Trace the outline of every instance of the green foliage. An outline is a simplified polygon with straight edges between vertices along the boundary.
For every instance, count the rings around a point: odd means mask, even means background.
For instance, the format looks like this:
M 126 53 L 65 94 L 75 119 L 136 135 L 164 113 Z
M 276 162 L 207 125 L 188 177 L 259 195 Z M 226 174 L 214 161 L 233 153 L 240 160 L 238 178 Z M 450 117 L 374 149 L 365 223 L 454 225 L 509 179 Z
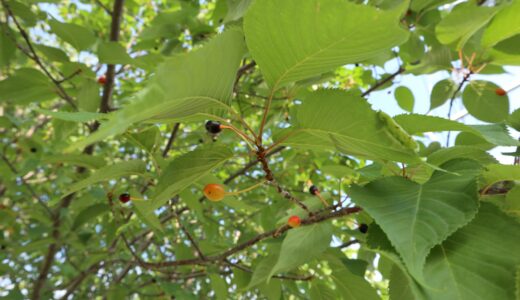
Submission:
M 296 0 L 283 1 L 267 0 L 253 2 L 244 19 L 244 29 L 246 36 L 247 44 L 252 56 L 258 64 L 268 84 L 274 90 L 288 83 L 318 75 L 341 65 L 358 62 L 377 56 L 382 51 L 405 42 L 407 38 L 407 32 L 398 26 L 398 20 L 403 11 L 404 5 L 391 11 L 379 11 L 372 7 L 359 5 L 344 1 L 334 0 L 324 3 L 318 0 L 301 2 Z M 385 28 L 384 33 L 377 28 Z
M 483 299 L 516 299 L 520 293 L 520 171 L 518 164 L 520 120 L 515 79 L 509 66 L 520 64 L 520 1 L 349 0 L 67 1 L 1 0 L 0 11 L 0 299 L 350 299 L 360 300 Z M 225 191 L 223 199 L 211 201 L 203 195 L 208 184 L 219 184 Z M 302 223 L 295 229 L 287 221 L 297 215 Z M 398 105 L 406 114 L 391 115 Z M 509 89 L 501 96 L 499 85 Z M 435 84 L 427 82 L 434 72 Z M 320 191 L 309 193 L 312 184 Z

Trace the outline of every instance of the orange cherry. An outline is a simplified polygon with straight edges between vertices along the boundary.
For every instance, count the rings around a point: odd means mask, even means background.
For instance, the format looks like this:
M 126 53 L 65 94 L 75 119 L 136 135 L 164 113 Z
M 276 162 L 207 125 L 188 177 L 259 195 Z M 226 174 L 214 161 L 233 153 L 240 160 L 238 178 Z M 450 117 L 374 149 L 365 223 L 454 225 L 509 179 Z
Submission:
M 300 226 L 301 224 L 301 220 L 299 216 L 294 215 L 290 217 L 289 216 L 288 222 L 287 222 L 290 227 L 295 228 Z
M 504 89 L 500 88 L 497 88 L 495 91 L 496 95 L 501 96 L 503 96 L 507 94 L 507 93 Z
M 100 85 L 104 85 L 106 82 L 106 77 L 103 75 L 99 77 L 97 81 Z
M 220 201 L 224 198 L 226 193 L 223 186 L 219 184 L 208 184 L 204 187 L 203 192 L 205 196 L 205 197 L 214 202 Z

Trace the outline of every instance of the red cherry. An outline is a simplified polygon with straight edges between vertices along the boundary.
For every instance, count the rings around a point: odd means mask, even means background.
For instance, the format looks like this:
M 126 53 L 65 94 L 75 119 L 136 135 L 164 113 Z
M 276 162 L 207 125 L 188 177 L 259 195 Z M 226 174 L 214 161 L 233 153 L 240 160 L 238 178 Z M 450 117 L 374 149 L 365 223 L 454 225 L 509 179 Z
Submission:
M 219 184 L 208 184 L 204 187 L 203 192 L 205 196 L 205 197 L 212 201 L 216 202 L 222 200 L 225 196 L 225 191 L 223 186 Z
M 106 82 L 106 77 L 103 75 L 99 77 L 97 81 L 100 85 L 104 85 Z
M 126 203 L 131 200 L 131 197 L 129 193 L 122 193 L 121 195 L 120 193 L 119 199 L 122 203 Z
M 496 95 L 501 96 L 503 96 L 507 94 L 507 93 L 504 89 L 500 88 L 497 88 L 495 91 Z
M 301 224 L 301 220 L 299 216 L 294 215 L 290 217 L 289 216 L 288 222 L 287 222 L 290 227 L 295 228 L 300 226 Z

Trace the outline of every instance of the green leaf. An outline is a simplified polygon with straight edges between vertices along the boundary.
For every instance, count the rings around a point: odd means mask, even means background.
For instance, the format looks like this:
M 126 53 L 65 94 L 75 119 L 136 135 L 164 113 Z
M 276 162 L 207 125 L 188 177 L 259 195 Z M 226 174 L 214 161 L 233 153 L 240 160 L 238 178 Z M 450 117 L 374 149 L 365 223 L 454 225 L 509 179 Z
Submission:
M 209 276 L 211 283 L 212 289 L 215 293 L 216 297 L 217 300 L 224 300 L 229 299 L 228 295 L 227 284 L 225 280 L 218 274 L 211 273 L 213 274 L 209 274 Z
M 0 68 L 3 68 L 4 66 L 8 66 L 14 58 L 16 54 L 16 46 L 15 44 L 4 31 L 5 30 L 0 30 Z
M 106 116 L 104 114 L 89 112 L 74 112 L 56 111 L 52 111 L 41 109 L 35 109 L 35 111 L 45 115 L 51 116 L 55 119 L 58 119 L 66 121 L 77 122 L 82 123 L 94 120 L 98 120 Z
M 162 225 L 159 219 L 155 213 L 154 212 L 151 201 L 133 201 L 133 204 L 135 208 L 136 215 L 143 220 L 143 221 L 157 230 L 162 232 L 163 230 Z
M 520 33 L 520 20 L 518 17 L 520 14 L 520 0 L 513 0 L 510 5 L 506 5 L 501 8 L 500 12 L 498 12 L 490 23 L 484 31 L 481 42 L 484 47 L 491 47 L 495 45 L 499 42 Z
M 287 83 L 315 76 L 345 64 L 358 62 L 378 55 L 381 51 L 386 50 L 405 42 L 408 38 L 408 33 L 399 26 L 399 20 L 408 3 L 404 2 L 397 8 L 391 11 L 382 11 L 370 6 L 358 5 L 342 0 L 311 0 L 307 1 L 289 0 L 282 1 L 270 0 L 254 1 L 244 18 L 244 28 L 247 44 L 252 56 L 259 66 L 269 86 L 274 90 Z M 385 28 L 384 32 L 379 28 Z
M 453 159 L 460 158 L 472 159 L 484 165 L 488 164 L 497 163 L 497 160 L 491 155 L 481 148 L 469 146 L 455 146 L 448 148 L 444 148 L 437 151 L 428 156 L 428 163 L 439 166 L 448 161 Z
M 99 59 L 100 63 L 111 64 L 133 64 L 133 59 L 129 55 L 126 50 L 122 45 L 117 42 L 104 42 L 99 45 L 97 54 Z
M 64 41 L 68 43 L 78 50 L 85 50 L 95 43 L 96 38 L 91 30 L 82 26 L 76 24 L 68 23 L 62 23 L 55 20 L 51 20 L 47 23 L 51 26 L 51 31 L 61 38 Z
M 227 0 L 227 13 L 224 19 L 224 22 L 230 22 L 235 21 L 243 17 L 250 5 L 253 0 Z
M 478 204 L 476 173 L 480 167 L 475 161 L 451 161 L 441 166 L 442 169 L 458 174 L 435 171 L 429 181 L 421 185 L 401 177 L 389 177 L 374 181 L 363 187 L 355 186 L 351 187 L 350 196 L 359 205 L 379 224 L 403 259 L 411 274 L 418 280 L 422 282 L 422 271 L 424 263 L 429 252 L 435 245 L 439 244 L 455 231 L 469 222 L 477 212 Z
M 101 100 L 100 93 L 100 86 L 97 82 L 88 79 L 84 81 L 78 94 L 78 107 L 82 110 L 89 112 L 97 112 Z
M 498 10 L 494 7 L 479 6 L 474 2 L 465 2 L 458 5 L 445 17 L 437 25 L 435 29 L 436 35 L 439 41 L 444 44 L 449 44 L 456 43 L 456 48 L 461 49 L 468 40 L 481 28 L 486 25 Z
M 274 251 L 270 251 L 268 256 L 262 258 L 254 270 L 250 281 L 246 288 L 248 290 L 256 286 L 266 282 L 271 276 L 271 271 L 273 270 L 273 266 L 277 263 L 279 255 L 279 249 Z
M 289 231 L 282 244 L 278 260 L 270 272 L 269 277 L 277 273 L 291 270 L 305 263 L 307 263 L 318 256 L 330 246 L 332 235 L 332 226 L 329 221 L 300 227 Z
M 400 300 L 418 300 L 415 295 L 410 284 L 409 278 L 407 278 L 404 272 L 398 267 L 394 265 L 392 268 L 391 274 L 389 280 L 389 293 L 390 299 L 395 300 L 393 299 Z
M 438 300 L 452 299 L 469 300 L 508 299 L 515 299 L 515 275 L 517 266 L 520 262 L 520 256 L 514 254 L 520 252 L 520 224 L 510 217 L 501 212 L 491 204 L 482 203 L 477 217 L 468 225 L 464 227 L 449 238 L 442 244 L 433 249 L 427 261 L 425 269 L 425 278 L 434 289 L 426 289 L 429 299 Z
M 102 157 L 98 156 L 94 156 L 85 154 L 53 154 L 46 156 L 42 157 L 42 162 L 47 163 L 51 163 L 55 164 L 60 163 L 64 163 L 83 167 L 88 168 L 93 168 L 95 169 L 100 168 L 106 165 L 105 161 Z
M 409 112 L 413 112 L 414 102 L 414 96 L 412 92 L 409 88 L 402 86 L 396 88 L 394 92 L 398 105 L 404 110 Z
M 485 169 L 482 173 L 482 178 L 486 186 L 489 186 L 493 184 L 501 181 L 512 180 L 520 180 L 520 165 L 509 165 L 493 164 L 491 165 L 487 165 Z
M 489 150 L 495 147 L 495 145 L 485 140 L 483 137 L 475 135 L 476 134 L 465 132 L 460 132 L 457 136 L 455 141 L 455 145 L 460 146 L 468 146 L 475 147 L 479 148 L 483 150 Z
M 518 109 L 516 109 L 508 118 L 508 124 L 515 129 L 515 130 L 520 131 L 520 108 Z
M 37 44 L 39 45 L 35 45 L 35 48 L 44 54 L 49 60 L 64 63 L 69 62 L 69 58 L 66 53 L 62 50 L 58 48 L 48 46 L 41 44 Z
M 310 298 L 314 300 L 326 300 L 338 298 L 334 290 L 328 286 L 325 282 L 319 281 L 315 281 L 317 282 L 313 282 L 311 287 L 309 291 Z
M 338 292 L 342 299 L 349 300 L 376 300 L 380 299 L 375 290 L 364 278 L 364 274 L 355 274 L 347 268 L 340 257 L 344 257 L 344 254 L 340 251 L 330 251 L 330 249 L 323 259 L 326 259 L 332 272 L 330 276 L 335 284 Z
M 454 121 L 433 116 L 414 114 L 402 114 L 394 117 L 395 121 L 404 128 L 404 130 L 410 134 L 415 134 L 427 132 L 450 131 L 461 131 L 468 132 L 480 137 L 493 144 L 503 146 L 519 146 L 520 142 L 512 138 L 509 134 L 504 124 L 480 125 L 467 125 Z
M 268 300 L 280 300 L 280 298 L 282 294 L 282 290 L 281 281 L 279 280 L 273 280 L 269 282 L 261 284 L 258 288 L 261 293 L 265 296 L 266 296 Z
M 110 165 L 97 170 L 90 176 L 85 179 L 70 185 L 66 192 L 64 193 L 63 197 L 99 182 L 106 181 L 115 178 L 132 175 L 139 175 L 143 176 L 146 171 L 146 164 L 144 161 L 134 160 L 125 161 Z
M 516 185 L 506 194 L 506 198 L 503 205 L 502 210 L 508 214 L 520 217 L 520 185 Z
M 8 4 L 10 8 L 14 15 L 18 17 L 20 19 L 22 19 L 26 26 L 31 27 L 35 26 L 37 24 L 38 18 L 36 14 L 32 12 L 30 7 L 20 2 L 11 0 L 12 1 L 8 1 Z
M 72 231 L 87 223 L 91 220 L 101 215 L 110 211 L 110 207 L 106 204 L 102 203 L 97 203 L 99 204 L 94 204 L 85 208 L 78 214 L 74 220 L 72 227 Z
M 132 124 L 153 118 L 173 120 L 185 120 L 198 114 L 204 115 L 211 114 L 221 115 L 224 108 L 228 110 L 231 99 L 232 90 L 237 70 L 245 50 L 242 32 L 236 28 L 231 28 L 210 41 L 204 47 L 184 55 L 178 55 L 170 58 L 160 65 L 154 78 L 145 89 L 138 93 L 134 100 L 120 111 L 110 114 L 109 121 L 101 125 L 100 129 L 89 137 L 70 146 L 68 151 L 81 148 L 112 135 L 123 133 Z
M 34 102 L 41 102 L 53 99 L 58 96 L 53 92 L 54 87 L 48 78 L 41 72 L 35 69 L 26 68 L 22 68 L 17 70 L 14 74 L 1 81 L 0 82 L 0 102 L 5 101 L 10 101 L 16 104 L 22 105 Z
M 296 113 L 297 127 L 284 143 L 293 146 L 300 146 L 304 147 L 313 146 L 320 149 L 336 149 L 348 154 L 358 155 L 362 157 L 400 161 L 417 162 L 418 158 L 416 154 L 407 143 L 410 138 L 405 132 L 383 120 L 380 114 L 372 110 L 366 100 L 358 96 L 339 90 L 319 90 L 304 97 L 303 103 Z
M 487 122 L 495 123 L 503 121 L 508 117 L 509 111 L 509 98 L 507 94 L 503 96 L 499 96 L 495 92 L 499 87 L 494 83 L 486 81 L 472 81 L 464 90 L 462 97 L 464 105 L 470 114 L 477 119 Z
M 153 197 L 153 207 L 158 208 L 168 201 L 172 197 L 180 192 L 201 178 L 209 173 L 215 168 L 233 156 L 233 154 L 228 147 L 222 146 L 201 148 L 183 155 L 175 159 L 168 165 L 159 178 Z
M 430 104 L 430 110 L 441 106 L 449 99 L 450 99 L 457 88 L 457 86 L 453 80 L 449 79 L 445 79 L 436 83 L 433 88 L 431 93 Z

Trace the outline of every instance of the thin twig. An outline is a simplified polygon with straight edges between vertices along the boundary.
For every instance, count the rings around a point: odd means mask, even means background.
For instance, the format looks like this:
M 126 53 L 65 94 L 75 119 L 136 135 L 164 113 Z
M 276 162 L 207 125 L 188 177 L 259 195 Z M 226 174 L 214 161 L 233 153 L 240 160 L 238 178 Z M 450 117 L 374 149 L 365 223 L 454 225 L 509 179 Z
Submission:
M 211 256 L 207 256 L 205 260 L 198 258 L 172 261 L 154 262 L 143 262 L 147 268 L 153 269 L 187 265 L 206 265 L 213 262 L 217 262 L 225 260 L 230 256 L 250 247 L 267 238 L 275 238 L 292 229 L 289 225 L 282 225 L 282 226 L 267 232 L 262 233 L 251 239 L 227 250 L 220 254 Z M 361 208 L 357 207 L 348 207 L 340 210 L 321 215 L 314 215 L 302 220 L 301 224 L 304 226 L 322 222 L 334 218 L 338 218 L 361 211 Z
M 360 95 L 363 97 L 365 97 L 368 95 L 372 92 L 376 90 L 388 82 L 392 80 L 397 76 L 405 71 L 405 69 L 404 67 L 400 67 L 397 71 L 392 74 L 384 79 L 378 82 L 371 87 Z
M 313 279 L 314 275 L 310 274 L 312 275 L 297 276 L 299 275 L 275 275 L 271 278 L 299 281 L 308 281 Z M 253 270 L 249 267 L 236 263 L 234 263 L 227 259 L 223 261 L 230 266 L 237 268 L 248 273 L 253 273 Z
M 2 5 L 8 14 L 12 19 L 15 25 L 22 36 L 28 47 L 31 55 L 27 56 L 32 59 L 42 70 L 49 79 L 53 82 L 57 89 L 61 97 L 67 102 L 75 109 L 77 110 L 77 107 L 73 100 L 62 87 L 60 82 L 55 78 L 45 66 L 36 52 L 33 46 L 29 36 L 20 24 L 15 16 L 12 11 L 10 7 L 5 0 L 1 0 Z
M 459 84 L 457 88 L 452 95 L 450 99 L 449 106 L 449 108 L 447 118 L 449 120 L 451 120 L 451 115 L 453 104 L 454 101 L 457 95 L 461 90 L 464 85 L 469 79 L 472 74 L 473 74 L 470 70 L 463 78 L 461 82 Z M 447 148 L 449 145 L 451 131 L 448 131 L 446 145 Z
M 162 154 L 163 157 L 167 157 L 168 153 L 169 152 L 176 137 L 180 126 L 180 123 L 175 123 L 169 138 L 166 146 Z
M 52 217 L 54 214 L 47 205 L 37 194 L 27 181 L 25 180 L 23 176 L 19 175 L 17 170 L 15 166 L 11 163 L 4 153 L 1 153 L 1 157 L 2 159 L 6 164 L 14 175 L 19 176 L 20 179 L 23 185 L 25 186 L 32 196 L 49 214 Z

